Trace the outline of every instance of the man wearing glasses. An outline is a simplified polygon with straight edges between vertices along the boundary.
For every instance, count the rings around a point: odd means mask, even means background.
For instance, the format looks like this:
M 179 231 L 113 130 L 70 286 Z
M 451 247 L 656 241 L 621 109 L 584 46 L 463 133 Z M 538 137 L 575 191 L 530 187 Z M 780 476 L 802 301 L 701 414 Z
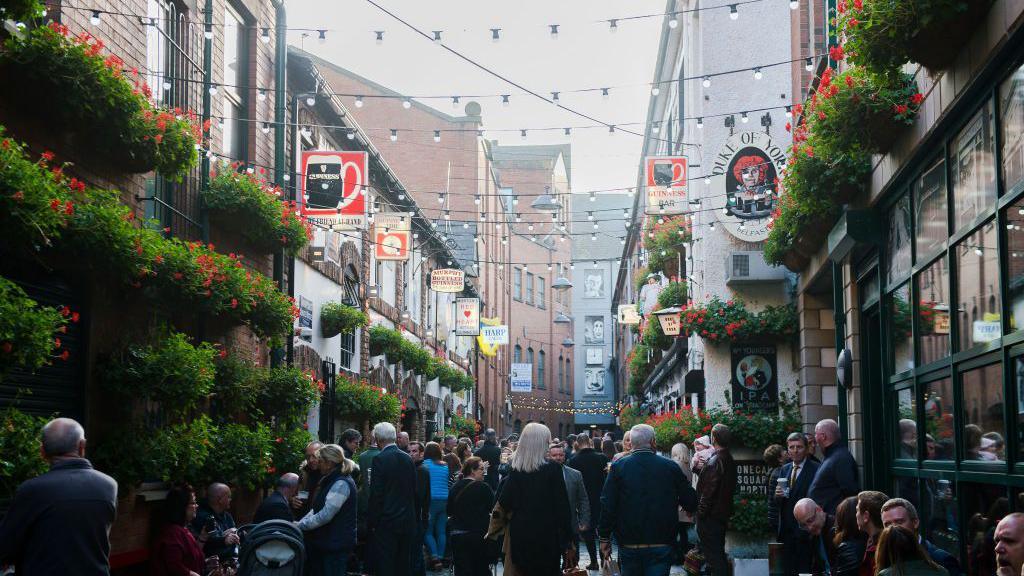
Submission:
M 810 534 L 811 539 L 812 573 L 830 575 L 834 564 L 835 554 L 835 546 L 832 540 L 831 536 L 835 520 L 834 516 L 828 514 L 813 500 L 809 498 L 803 498 L 796 503 L 793 510 L 793 515 L 799 526 Z

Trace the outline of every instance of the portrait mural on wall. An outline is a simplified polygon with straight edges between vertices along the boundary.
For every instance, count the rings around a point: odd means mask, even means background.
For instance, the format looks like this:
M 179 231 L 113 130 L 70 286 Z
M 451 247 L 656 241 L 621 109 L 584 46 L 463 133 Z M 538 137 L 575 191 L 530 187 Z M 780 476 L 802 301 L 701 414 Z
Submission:
M 584 336 L 586 344 L 603 344 L 605 340 L 605 321 L 603 316 L 586 316 L 584 328 L 585 332 Z
M 714 214 L 732 235 L 742 240 L 752 242 L 763 241 L 769 233 L 768 222 L 778 203 L 778 185 L 781 172 L 786 162 L 784 144 L 775 142 L 769 134 L 757 132 L 742 132 L 730 136 L 714 159 L 711 175 L 713 193 L 709 198 Z
M 584 274 L 584 298 L 603 298 L 605 295 L 604 271 L 599 269 L 587 269 Z
M 605 395 L 605 378 L 606 370 L 603 368 L 587 368 L 585 371 L 585 386 L 584 395 L 589 396 Z

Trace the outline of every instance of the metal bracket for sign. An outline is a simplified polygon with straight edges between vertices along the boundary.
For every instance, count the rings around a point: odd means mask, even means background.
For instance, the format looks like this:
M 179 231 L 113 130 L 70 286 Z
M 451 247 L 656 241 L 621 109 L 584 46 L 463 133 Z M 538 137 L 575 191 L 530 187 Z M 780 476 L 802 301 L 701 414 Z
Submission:
M 156 196 L 149 196 L 151 197 L 136 195 L 135 198 L 136 201 L 152 201 L 158 203 L 171 211 L 193 225 L 201 228 L 200 224 L 170 204 Z

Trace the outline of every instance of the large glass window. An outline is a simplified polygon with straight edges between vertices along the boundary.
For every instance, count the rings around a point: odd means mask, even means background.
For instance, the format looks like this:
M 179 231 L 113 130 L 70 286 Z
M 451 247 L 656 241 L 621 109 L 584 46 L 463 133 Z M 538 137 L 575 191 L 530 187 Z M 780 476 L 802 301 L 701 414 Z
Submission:
M 893 291 L 890 302 L 890 339 L 893 350 L 893 373 L 899 373 L 914 368 L 914 351 L 912 335 L 913 313 L 909 282 Z
M 948 294 L 949 284 L 949 275 L 944 256 L 938 259 L 917 275 L 918 304 L 917 311 L 917 329 L 920 359 L 919 365 L 925 365 L 947 357 L 950 353 L 950 310 Z
M 909 195 L 903 195 L 892 208 L 889 215 L 887 252 L 888 256 L 887 281 L 890 285 L 904 278 L 909 274 L 911 267 L 911 216 Z
M 939 246 L 946 241 L 948 234 L 947 223 L 948 219 L 947 208 L 947 198 L 945 182 L 945 162 L 940 160 L 922 175 L 915 184 L 914 189 L 915 239 L 916 261 L 921 262 L 934 253 Z
M 545 389 L 545 374 L 546 354 L 543 349 L 538 352 L 537 381 L 537 387 L 540 389 Z
M 527 272 L 526 275 L 526 287 L 525 300 L 527 303 L 532 305 L 535 304 L 534 277 L 533 273 Z
M 896 436 L 898 448 L 897 457 L 905 459 L 917 459 L 917 442 L 918 434 L 917 427 L 916 406 L 913 387 L 898 390 L 894 394 L 897 419 L 897 425 Z
M 1009 502 L 1006 487 L 987 484 L 961 483 L 961 499 L 964 503 L 965 517 L 971 519 L 966 524 L 965 542 L 967 548 L 965 569 L 967 574 L 996 574 L 997 567 L 993 537 L 996 526 L 1001 519 L 1010 512 Z
M 534 362 L 534 351 L 532 347 L 528 347 L 527 350 L 526 363 L 530 364 L 531 376 L 532 377 L 533 370 L 535 369 Z
M 962 394 L 963 400 L 962 413 L 964 425 L 963 436 L 965 460 L 986 461 L 992 462 L 1005 460 L 1005 430 L 1003 422 L 1004 404 L 1001 364 L 991 364 L 964 372 L 962 376 Z
M 513 299 L 522 301 L 522 269 L 518 268 L 514 268 L 513 275 Z
M 957 484 L 954 480 L 942 478 L 937 479 L 928 478 L 921 481 L 924 486 L 924 496 L 921 502 L 922 506 L 918 508 L 919 515 L 924 531 L 924 537 L 934 545 L 943 550 L 960 560 L 960 542 L 959 531 L 961 527 L 958 513 Z
M 248 84 L 246 45 L 246 28 L 240 15 L 231 8 L 226 8 L 224 18 L 223 73 L 224 88 L 222 140 L 223 154 L 232 159 L 245 160 L 245 121 L 246 88 Z
M 959 349 L 964 350 L 976 345 L 988 342 L 1001 337 L 1000 311 L 1001 307 L 996 225 L 989 221 L 958 244 L 954 252 L 957 262 L 957 311 L 959 322 Z
M 1003 179 L 1006 190 L 1012 190 L 1024 182 L 1024 65 L 1015 71 L 1000 87 L 1000 96 L 999 107 L 1001 115 L 1001 150 Z
M 991 101 L 987 101 L 950 144 L 951 159 L 954 163 L 952 173 L 952 181 L 954 209 L 954 226 L 957 231 L 972 222 L 993 205 L 996 197 L 994 127 L 993 107 Z
M 1007 247 L 1007 253 L 1003 256 L 1007 263 L 1008 280 L 1007 285 L 1008 292 L 1007 297 L 1010 302 L 1010 314 L 1009 325 L 1006 329 L 1007 333 L 1022 329 L 1024 325 L 1024 199 L 1020 199 L 1005 210 Z
M 1017 414 L 1018 430 L 1024 430 L 1024 357 L 1019 357 L 1014 360 L 1014 380 L 1016 388 L 1016 408 Z M 1024 461 L 1024 442 L 1020 442 L 1018 436 L 1017 457 L 1019 461 Z M 1024 509 L 1024 505 L 1020 508 Z
M 545 307 L 545 278 L 538 276 L 537 279 L 537 300 L 536 304 L 539 308 L 544 309 Z
M 522 350 L 521 346 L 517 344 L 514 348 L 513 361 L 515 363 L 522 363 Z
M 953 460 L 955 455 L 955 431 L 952 380 L 947 377 L 924 384 L 923 400 L 924 405 L 925 459 L 930 460 Z

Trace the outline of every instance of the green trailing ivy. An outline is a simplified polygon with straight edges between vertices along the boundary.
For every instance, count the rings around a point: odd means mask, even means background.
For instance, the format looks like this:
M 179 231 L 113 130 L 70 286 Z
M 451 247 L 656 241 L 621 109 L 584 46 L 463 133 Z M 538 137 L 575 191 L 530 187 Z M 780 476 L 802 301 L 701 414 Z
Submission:
M 340 334 L 348 334 L 353 332 L 357 329 L 369 326 L 370 321 L 368 315 L 357 307 L 345 305 L 339 302 L 330 302 L 322 305 L 320 319 L 321 335 L 325 338 L 331 338 Z
M 705 304 L 685 308 L 681 315 L 681 331 L 688 334 L 695 334 L 711 343 L 735 342 L 762 339 L 782 339 L 790 337 L 795 334 L 799 325 L 795 305 L 769 306 L 759 313 L 750 312 L 743 301 L 739 300 L 724 301 L 716 296 Z
M 437 376 L 442 387 L 448 387 L 454 394 L 473 389 L 475 385 L 475 379 L 470 375 L 450 365 L 446 361 L 433 357 L 433 361 L 437 367 Z
M 206 415 L 200 415 L 188 421 L 156 427 L 149 427 L 137 422 L 128 422 L 114 428 L 105 436 L 105 440 L 97 446 L 92 456 L 97 468 L 111 475 L 124 488 L 135 486 L 145 481 L 188 482 L 199 485 L 205 480 L 203 471 L 215 448 L 212 442 L 216 429 Z
M 0 22 L 7 19 L 17 22 L 23 22 L 32 21 L 44 17 L 46 12 L 44 4 L 37 0 L 0 0 Z
M 216 422 L 230 421 L 242 415 L 249 415 L 257 419 L 263 415 L 256 410 L 257 402 L 261 395 L 263 387 L 260 368 L 233 355 L 225 355 L 217 361 L 214 382 L 211 392 L 211 412 Z
M 652 315 L 643 331 L 641 340 L 649 349 L 666 350 L 672 345 L 674 337 L 665 335 L 662 329 L 661 324 L 657 317 Z
M 357 380 L 339 373 L 335 385 L 336 410 L 339 416 L 343 418 L 372 423 L 386 421 L 395 423 L 401 414 L 401 401 L 397 396 L 377 387 L 372 386 L 364 379 Z
M 233 164 L 216 175 L 210 182 L 208 188 L 202 191 L 202 198 L 209 210 L 225 224 L 232 227 L 253 243 L 270 251 L 284 249 L 288 255 L 294 257 L 308 244 L 312 235 L 312 227 L 297 215 L 295 202 L 281 200 L 281 188 L 270 185 L 264 177 L 236 171 L 240 165 Z
M 75 150 L 102 158 L 109 164 L 124 170 L 142 173 L 155 169 L 167 178 L 180 181 L 196 164 L 198 157 L 196 144 L 202 139 L 202 131 L 194 111 L 160 110 L 150 103 L 151 91 L 138 69 L 126 67 L 121 59 L 113 55 L 104 55 L 104 42 L 86 32 L 74 35 L 62 24 L 53 23 L 8 39 L 0 56 L 0 70 L 8 81 L 7 97 L 20 111 L 35 113 L 73 139 Z
M 20 484 L 47 471 L 49 466 L 40 455 L 41 437 L 41 429 L 48 419 L 29 415 L 13 407 L 8 407 L 0 412 L 0 501 L 11 498 Z
M 629 393 L 634 396 L 642 396 L 643 388 L 645 381 L 652 371 L 655 363 L 652 358 L 649 358 L 651 351 L 650 347 L 642 342 L 634 346 L 627 358 L 627 363 L 629 374 Z
M 274 440 L 271 430 L 264 424 L 258 423 L 253 426 L 229 423 L 217 427 L 211 430 L 210 442 L 212 447 L 210 455 L 206 460 L 201 472 L 202 485 L 214 482 L 221 482 L 254 490 L 264 486 L 273 469 L 272 463 Z
M 29 371 L 34 371 L 57 359 L 67 360 L 69 356 L 67 350 L 61 350 L 61 336 L 68 321 L 78 322 L 78 314 L 65 307 L 57 308 L 42 306 L 28 296 L 17 284 L 0 277 L 0 382 L 7 371 L 16 366 Z
M 195 412 L 213 388 L 216 369 L 214 361 L 217 350 L 209 343 L 192 344 L 187 336 L 180 333 L 172 332 L 163 336 L 154 344 L 128 346 L 103 367 L 100 379 L 106 389 L 117 396 L 124 406 L 129 407 L 132 399 L 152 400 L 159 403 L 165 414 L 175 418 L 184 418 Z

